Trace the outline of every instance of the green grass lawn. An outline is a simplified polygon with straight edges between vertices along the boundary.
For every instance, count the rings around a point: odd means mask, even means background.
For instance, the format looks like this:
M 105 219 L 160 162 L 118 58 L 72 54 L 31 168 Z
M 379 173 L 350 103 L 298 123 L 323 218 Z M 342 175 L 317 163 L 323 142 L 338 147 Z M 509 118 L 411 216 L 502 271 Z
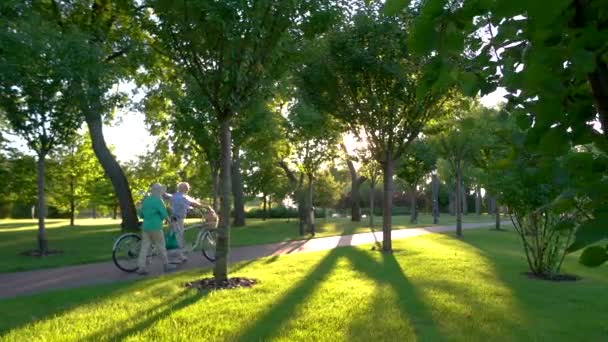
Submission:
M 497 232 L 482 229 L 466 232 L 462 240 L 446 235 L 435 234 L 394 241 L 395 253 L 386 255 L 371 250 L 369 246 L 339 248 L 331 251 L 298 254 L 276 258 L 265 258 L 232 267 L 232 275 L 257 278 L 260 283 L 253 288 L 203 293 L 183 288 L 181 283 L 210 275 L 210 270 L 183 272 L 160 278 L 56 292 L 0 301 L 0 341 L 43 341 L 116 340 L 141 341 L 189 340 L 246 341 L 270 340 L 275 341 L 443 341 L 606 341 L 608 335 L 607 304 L 608 268 L 586 269 L 578 265 L 574 256 L 568 256 L 563 271 L 581 276 L 583 280 L 570 283 L 556 283 L 529 279 L 522 275 L 526 265 L 517 237 L 513 232 Z
M 0 220 L 0 272 L 8 272 L 105 261 L 111 260 L 111 249 L 114 241 L 121 233 L 119 227 L 119 221 L 107 219 L 84 219 L 76 221 L 77 226 L 70 227 L 67 220 L 55 220 L 49 219 L 47 223 L 47 231 L 50 249 L 63 250 L 63 254 L 40 258 L 21 256 L 21 252 L 35 248 L 37 232 L 37 222 L 33 220 Z M 247 227 L 233 228 L 232 233 L 232 246 L 239 246 L 260 244 L 307 238 L 298 236 L 297 221 L 280 219 L 264 221 L 257 219 L 249 219 Z M 318 219 L 318 233 L 316 237 L 351 234 L 370 231 L 366 221 L 361 223 L 354 223 L 345 218 L 337 219 Z M 414 226 L 409 223 L 409 218 L 404 216 L 394 216 L 394 229 L 402 229 Z M 492 217 L 484 216 L 468 215 L 464 222 L 491 221 Z M 418 226 L 431 224 L 433 219 L 428 215 L 421 215 Z M 454 218 L 446 215 L 441 217 L 441 224 L 454 224 Z M 377 217 L 378 224 L 381 224 L 381 219 Z M 196 234 L 195 230 L 191 230 L 191 234 Z

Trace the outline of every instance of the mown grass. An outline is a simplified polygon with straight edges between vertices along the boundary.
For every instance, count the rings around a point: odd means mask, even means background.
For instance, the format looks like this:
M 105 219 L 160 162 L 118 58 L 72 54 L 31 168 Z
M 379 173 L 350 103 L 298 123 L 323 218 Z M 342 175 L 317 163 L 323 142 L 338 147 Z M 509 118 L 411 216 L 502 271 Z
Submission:
M 36 248 L 37 224 L 36 220 L 0 220 L 0 272 L 9 272 L 106 261 L 111 260 L 111 249 L 114 241 L 121 233 L 119 226 L 119 221 L 108 219 L 87 219 L 77 220 L 75 227 L 69 226 L 67 220 L 51 220 L 47 221 L 47 232 L 50 248 L 63 251 L 63 254 L 39 258 L 20 255 L 24 251 Z M 298 236 L 297 220 L 276 219 L 264 221 L 257 219 L 249 219 L 246 226 L 232 229 L 232 246 L 254 245 L 298 239 L 311 238 L 308 236 Z M 317 237 L 351 234 L 370 231 L 366 222 L 355 223 L 343 218 L 336 219 L 319 219 L 317 223 Z M 394 229 L 402 229 L 411 227 L 431 224 L 433 219 L 428 215 L 421 215 L 418 225 L 411 225 L 408 218 L 404 216 L 394 216 Z M 490 221 L 492 217 L 469 215 L 464 222 Z M 443 216 L 440 224 L 453 224 L 454 218 L 447 216 Z M 381 224 L 381 219 L 377 218 L 378 224 Z M 190 235 L 196 234 L 194 229 Z M 191 219 L 191 223 L 197 220 Z
M 527 269 L 519 244 L 513 232 L 468 231 L 463 239 L 456 239 L 449 235 L 430 235 L 394 241 L 394 254 L 382 254 L 371 250 L 369 246 L 339 248 L 325 252 L 298 254 L 276 258 L 266 258 L 233 266 L 231 275 L 256 278 L 260 282 L 255 288 L 201 293 L 183 288 L 183 282 L 211 275 L 209 270 L 184 272 L 154 279 L 49 293 L 0 301 L 0 341 L 77 341 L 86 340 L 169 341 L 174 340 L 263 341 L 444 341 L 605 341 L 608 336 L 608 322 L 606 316 L 608 268 L 586 269 L 577 264 L 574 255 L 566 259 L 564 271 L 582 276 L 583 280 L 571 283 L 556 283 L 529 279 L 521 274 Z

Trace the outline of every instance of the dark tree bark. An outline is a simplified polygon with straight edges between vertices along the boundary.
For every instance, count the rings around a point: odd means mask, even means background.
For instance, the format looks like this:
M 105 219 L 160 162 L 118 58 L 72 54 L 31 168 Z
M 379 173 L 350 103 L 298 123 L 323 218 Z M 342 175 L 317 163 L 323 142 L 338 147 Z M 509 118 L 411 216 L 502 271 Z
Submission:
M 456 234 L 459 238 L 463 236 L 462 229 L 462 196 L 456 195 L 455 207 L 457 208 L 456 213 Z M 462 189 L 462 180 L 461 171 L 459 168 L 456 172 L 456 194 L 462 194 L 463 190 Z
M 213 166 L 212 166 L 213 188 L 213 195 L 212 206 L 215 212 L 219 212 L 219 197 L 220 175 L 220 170 L 219 165 L 215 165 Z
M 595 100 L 600 122 L 605 136 L 608 136 L 608 64 L 598 56 L 596 59 L 596 70 L 590 74 L 589 73 L 588 79 L 591 86 L 593 96 Z
M 350 197 L 351 201 L 351 221 L 356 222 L 360 222 L 361 218 L 360 197 L 360 185 L 367 179 L 364 177 L 359 177 L 356 169 L 353 162 L 349 158 L 347 150 L 344 144 L 340 144 L 341 147 L 346 156 L 346 160 L 350 175 L 351 179 L 351 193 Z
M 385 160 L 383 164 L 384 172 L 383 183 L 384 187 L 383 202 L 383 235 L 382 250 L 386 252 L 392 252 L 392 239 L 391 235 L 392 223 L 392 208 L 394 185 L 393 177 L 394 165 L 393 155 L 391 151 L 387 151 Z
M 304 175 L 300 174 L 299 181 L 294 173 L 287 165 L 284 161 L 280 161 L 279 165 L 284 171 L 290 183 L 293 190 L 293 195 L 297 203 L 298 207 L 298 218 L 299 216 L 298 229 L 299 235 L 301 236 L 305 235 L 305 224 L 307 219 L 307 215 L 305 194 L 302 188 L 303 182 L 303 176 Z
M 373 176 L 370 180 L 370 196 L 369 194 L 370 200 L 370 215 L 369 220 L 370 228 L 374 230 L 374 213 L 375 209 L 374 205 L 375 199 L 375 190 L 376 180 Z
M 70 188 L 70 226 L 74 226 L 75 224 L 75 193 L 74 176 L 70 174 L 70 180 L 69 184 Z
M 307 207 L 308 217 L 307 221 L 308 227 L 308 231 L 313 237 L 315 234 L 315 217 L 313 201 L 313 186 L 314 178 L 312 174 L 307 175 L 308 180 L 307 203 Z
M 43 256 L 48 250 L 48 240 L 45 227 L 46 208 L 45 185 L 45 162 L 46 152 L 38 152 L 37 169 L 37 183 L 38 187 L 37 191 L 38 197 L 38 233 L 37 237 L 38 243 L 38 249 Z
M 462 212 L 464 215 L 468 215 L 468 209 L 467 192 L 468 192 L 464 184 L 464 182 L 462 182 L 461 185 L 461 208 Z
M 416 185 L 414 185 L 411 190 L 410 193 L 410 223 L 415 224 L 417 223 L 417 208 L 416 202 L 417 198 L 416 193 Z
M 451 216 L 454 216 L 456 214 L 456 210 L 455 197 L 454 191 L 450 191 L 449 194 L 449 212 Z
M 228 263 L 230 243 L 230 230 L 231 188 L 231 146 L 232 144 L 229 115 L 220 119 L 220 217 L 217 237 L 216 252 L 216 260 L 214 270 L 214 276 L 216 281 L 223 281 L 227 280 L 228 270 Z
M 439 204 L 438 200 L 439 184 L 438 179 L 436 174 L 432 174 L 432 207 L 433 223 L 438 225 L 440 212 L 439 211 Z
M 127 179 L 119 164 L 111 153 L 107 146 L 103 135 L 101 115 L 93 112 L 86 114 L 86 121 L 88 126 L 94 152 L 102 167 L 106 175 L 110 179 L 118 199 L 121 210 L 122 220 L 121 226 L 125 230 L 134 230 L 138 229 L 139 223 L 136 211 Z
M 243 181 L 240 168 L 240 155 L 238 147 L 235 146 L 233 151 L 232 168 L 232 190 L 234 198 L 234 226 L 237 227 L 246 226 L 245 218 Z
M 495 210 L 495 229 L 497 230 L 501 230 L 500 213 L 500 208 L 497 200 L 495 196 L 493 199 Z
M 493 203 L 493 197 L 488 194 L 486 194 L 487 210 L 488 215 L 490 215 L 494 214 Z
M 115 219 L 117 218 L 118 207 L 116 204 L 113 208 L 113 213 L 112 211 L 113 219 Z
M 476 185 L 475 190 L 475 210 L 477 215 L 480 216 L 481 216 L 481 206 L 482 202 L 481 193 L 481 189 L 479 185 Z
M 267 203 L 267 197 L 266 193 L 263 193 L 263 219 L 264 221 L 267 220 L 268 216 Z

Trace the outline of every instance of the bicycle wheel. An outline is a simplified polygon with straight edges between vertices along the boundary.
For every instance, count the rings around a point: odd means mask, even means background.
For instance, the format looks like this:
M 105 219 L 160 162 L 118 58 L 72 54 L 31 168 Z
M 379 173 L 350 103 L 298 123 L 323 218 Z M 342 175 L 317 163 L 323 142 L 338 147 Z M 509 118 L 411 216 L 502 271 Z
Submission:
M 215 262 L 216 258 L 216 248 L 217 234 L 215 230 L 207 230 L 202 237 L 202 250 L 203 256 L 211 262 Z
M 141 247 L 141 237 L 133 232 L 120 236 L 113 246 L 112 258 L 115 265 L 124 272 L 133 272 L 137 270 L 137 262 Z

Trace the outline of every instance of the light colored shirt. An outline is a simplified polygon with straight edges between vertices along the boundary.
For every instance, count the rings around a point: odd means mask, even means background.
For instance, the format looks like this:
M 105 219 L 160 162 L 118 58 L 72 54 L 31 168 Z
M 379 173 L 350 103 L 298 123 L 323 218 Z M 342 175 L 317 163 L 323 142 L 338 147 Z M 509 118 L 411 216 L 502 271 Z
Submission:
M 161 230 L 162 228 L 163 220 L 168 217 L 168 214 L 164 205 L 164 204 L 160 198 L 153 196 L 148 196 L 143 200 L 141 209 L 139 215 L 143 219 L 142 228 L 144 231 L 148 231 Z
M 185 218 L 187 214 L 187 211 L 190 206 L 195 203 L 189 199 L 189 197 L 180 192 L 176 192 L 171 198 L 171 202 L 172 216 L 180 217 L 181 218 Z

